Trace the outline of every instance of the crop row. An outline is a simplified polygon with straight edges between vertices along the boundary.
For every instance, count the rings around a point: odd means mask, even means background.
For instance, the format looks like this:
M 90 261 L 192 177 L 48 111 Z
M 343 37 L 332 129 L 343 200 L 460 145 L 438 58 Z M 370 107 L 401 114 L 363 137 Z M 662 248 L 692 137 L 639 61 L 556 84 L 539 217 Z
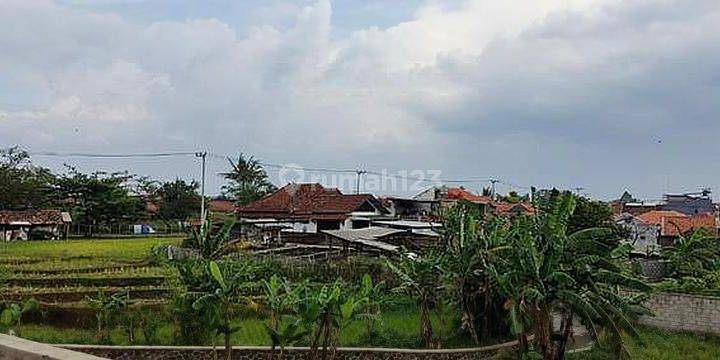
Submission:
M 115 287 L 136 286 L 155 285 L 155 286 L 164 284 L 165 280 L 165 276 L 145 276 L 123 277 L 92 277 L 83 276 L 79 277 L 14 277 L 0 280 L 0 284 L 8 286 L 27 287 L 46 287 L 86 286 L 95 287 L 104 286 Z
M 2 268 L 1 270 L 17 278 L 29 278 L 36 277 L 53 278 L 51 277 L 60 278 L 75 275 L 84 275 L 87 277 L 104 277 L 113 276 L 118 274 L 126 276 L 131 275 L 154 275 L 159 276 L 163 275 L 167 272 L 162 267 L 146 266 L 109 265 L 107 266 L 76 267 L 66 268 L 42 269 L 34 268 L 27 269 L 23 268 L 19 269 L 15 268 Z
M 129 291 L 131 299 L 159 299 L 168 297 L 170 291 L 166 287 L 150 286 L 138 286 L 136 287 L 68 287 L 44 288 L 22 287 L 9 287 L 6 292 L 5 298 L 9 300 L 22 300 L 32 298 L 45 303 L 63 303 L 84 301 L 87 297 L 94 297 L 101 290 L 107 293 L 112 293 L 124 291 Z

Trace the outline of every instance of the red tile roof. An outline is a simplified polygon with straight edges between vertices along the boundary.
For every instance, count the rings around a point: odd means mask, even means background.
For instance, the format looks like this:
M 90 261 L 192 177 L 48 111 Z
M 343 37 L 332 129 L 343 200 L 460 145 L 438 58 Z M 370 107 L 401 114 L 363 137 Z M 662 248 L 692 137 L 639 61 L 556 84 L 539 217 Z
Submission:
M 25 210 L 21 211 L 3 210 L 0 213 L 0 225 L 10 225 L 14 223 L 28 223 L 32 225 L 49 225 L 62 224 L 68 222 L 70 216 L 66 214 L 64 220 L 63 213 L 59 210 Z
M 477 195 L 463 188 L 459 187 L 457 188 L 448 188 L 446 198 L 448 200 L 462 200 L 479 203 L 488 204 L 492 202 L 491 197 Z
M 234 201 L 225 199 L 213 199 L 208 202 L 208 207 L 209 211 L 214 212 L 218 212 L 227 213 L 235 211 L 235 206 Z
M 648 224 L 658 225 L 660 228 L 660 234 L 664 236 L 677 236 L 694 229 L 704 228 L 712 230 L 717 230 L 717 223 L 714 214 L 702 214 L 690 216 L 676 211 L 651 211 L 636 216 L 639 219 Z
M 336 188 L 326 188 L 319 184 L 289 184 L 259 200 L 244 206 L 239 206 L 237 210 L 241 217 L 259 218 L 266 217 L 272 218 L 309 219 L 341 220 L 346 218 L 350 212 L 357 211 L 364 203 L 378 204 L 377 200 L 370 194 L 344 195 Z
M 500 215 L 523 214 L 527 215 L 531 215 L 535 213 L 535 211 L 531 204 L 524 203 L 494 203 L 494 207 L 496 212 Z

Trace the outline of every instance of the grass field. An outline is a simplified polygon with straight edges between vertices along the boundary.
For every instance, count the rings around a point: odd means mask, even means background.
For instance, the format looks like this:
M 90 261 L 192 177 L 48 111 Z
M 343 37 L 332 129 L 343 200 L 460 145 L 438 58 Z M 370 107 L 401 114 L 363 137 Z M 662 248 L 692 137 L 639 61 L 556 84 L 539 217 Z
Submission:
M 365 335 L 364 323 L 358 320 L 352 322 L 342 331 L 340 340 L 342 346 L 408 347 L 407 348 L 421 347 L 421 342 L 419 334 L 419 315 L 414 308 L 403 307 L 387 311 L 382 316 L 382 323 L 378 325 L 378 332 L 385 335 L 373 339 L 369 345 Z M 95 329 L 70 329 L 30 324 L 24 325 L 17 329 L 21 336 L 32 340 L 47 343 L 97 344 L 100 340 Z M 234 321 L 233 325 L 239 327 L 239 331 L 232 336 L 232 342 L 236 345 L 256 346 L 269 345 L 270 342 L 265 329 L 264 320 L 256 317 L 250 317 Z M 434 330 L 445 347 L 469 347 L 474 346 L 469 339 L 461 340 L 453 331 L 455 324 L 451 321 L 440 322 L 436 315 L 433 320 Z M 166 323 L 158 329 L 158 342 L 154 345 L 173 345 L 173 336 L 174 328 L 171 323 Z M 112 332 L 111 339 L 112 344 L 121 345 L 128 345 L 124 330 L 117 329 Z M 136 337 L 141 344 L 144 340 L 139 330 Z M 218 337 L 217 344 L 221 343 L 222 338 Z
M 671 332 L 645 327 L 639 328 L 643 344 L 626 337 L 630 358 L 636 360 L 713 360 L 720 359 L 720 337 L 704 336 L 690 333 L 676 332 Z M 611 352 L 599 346 L 597 346 L 590 351 L 581 353 L 571 354 L 568 358 L 572 360 L 610 360 L 615 359 Z
M 150 238 L 126 239 L 92 239 L 48 241 L 22 241 L 0 244 L 0 262 L 18 260 L 35 260 L 50 261 L 54 260 L 89 259 L 99 262 L 110 260 L 119 262 L 126 261 L 138 261 L 147 257 L 149 250 L 156 246 L 180 243 L 180 238 Z
M 80 301 L 87 296 L 92 296 L 103 290 L 110 292 L 128 288 L 143 298 L 156 298 L 164 294 L 163 284 L 166 273 L 164 269 L 151 263 L 150 258 L 151 251 L 155 246 L 178 244 L 181 238 L 141 238 L 64 240 L 54 241 L 27 241 L 7 243 L 0 243 L 0 284 L 3 288 L 2 298 L 18 301 L 32 297 L 44 303 L 60 304 Z

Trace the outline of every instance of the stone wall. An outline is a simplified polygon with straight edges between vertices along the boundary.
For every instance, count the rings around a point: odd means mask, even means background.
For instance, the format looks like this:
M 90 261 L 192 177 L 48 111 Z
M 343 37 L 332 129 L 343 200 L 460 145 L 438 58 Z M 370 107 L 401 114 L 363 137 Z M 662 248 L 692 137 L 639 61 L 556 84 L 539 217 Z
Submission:
M 653 294 L 646 305 L 655 312 L 655 316 L 645 316 L 640 319 L 640 323 L 651 326 L 669 330 L 679 330 L 696 332 L 701 333 L 711 333 L 720 335 L 720 298 L 713 297 L 683 294 L 661 293 L 662 294 Z
M 386 360 L 455 360 L 488 359 L 504 349 L 510 349 L 516 346 L 516 341 L 497 345 L 479 348 L 465 349 L 420 350 L 402 349 L 338 348 L 335 360 L 369 360 L 373 359 Z M 127 346 L 59 345 L 61 347 L 111 359 L 122 360 L 138 359 L 157 360 L 210 360 L 214 358 L 211 347 L 177 347 L 155 346 Z M 233 354 L 233 359 L 240 360 L 267 360 L 270 351 L 269 347 L 234 347 Z M 286 349 L 283 359 L 292 360 L 311 360 L 309 348 L 295 347 Z M 224 350 L 218 347 L 218 358 L 224 359 Z

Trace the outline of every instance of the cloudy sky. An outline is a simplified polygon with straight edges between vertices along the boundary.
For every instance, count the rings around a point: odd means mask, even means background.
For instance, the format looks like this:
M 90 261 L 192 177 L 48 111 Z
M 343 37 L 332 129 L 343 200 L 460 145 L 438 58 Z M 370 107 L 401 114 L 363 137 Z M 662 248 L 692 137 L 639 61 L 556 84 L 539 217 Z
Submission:
M 684 191 L 710 185 L 720 194 L 720 3 L 716 0 L 563 0 L 504 1 L 362 0 L 145 1 L 81 0 L 52 1 L 0 0 L 0 146 L 18 144 L 32 152 L 144 153 L 204 149 L 218 156 L 210 158 L 210 192 L 217 191 L 225 161 L 219 155 L 246 152 L 270 163 L 323 167 L 414 172 L 428 178 L 438 169 L 443 179 L 502 179 L 501 191 L 530 186 L 585 187 L 588 194 L 609 200 L 626 188 L 641 197 L 656 199 L 665 191 Z M 199 163 L 191 157 L 115 160 L 35 157 L 36 162 L 59 169 L 64 162 L 86 169 L 128 169 L 163 179 L 197 177 Z M 466 186 L 477 188 L 487 184 L 475 182 Z M 381 193 L 408 191 L 381 189 Z

